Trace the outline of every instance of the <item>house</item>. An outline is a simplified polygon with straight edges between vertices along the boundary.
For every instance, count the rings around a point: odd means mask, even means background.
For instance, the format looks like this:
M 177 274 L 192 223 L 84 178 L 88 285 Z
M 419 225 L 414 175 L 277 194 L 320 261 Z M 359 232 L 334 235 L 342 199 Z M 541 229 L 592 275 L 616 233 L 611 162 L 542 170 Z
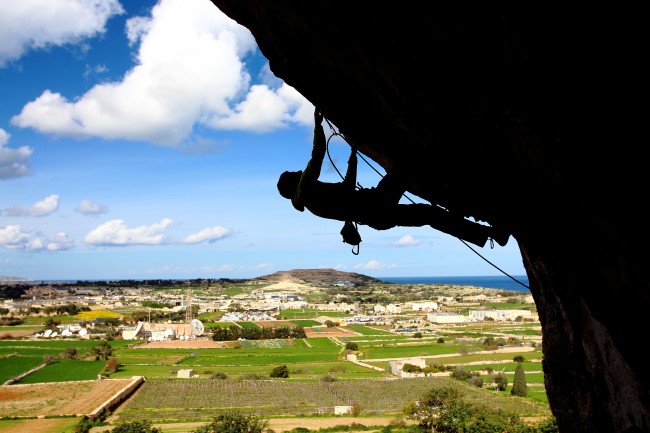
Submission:
M 421 358 L 414 358 L 410 359 L 406 359 L 390 361 L 389 368 L 392 374 L 401 378 L 422 377 L 426 374 L 422 372 L 405 372 L 403 368 L 405 364 L 409 364 L 414 365 L 423 369 L 426 367 L 426 363 L 425 359 Z
M 438 309 L 438 303 L 434 301 L 419 301 L 407 304 L 407 308 L 410 304 L 410 309 L 414 311 L 434 311 Z
M 192 378 L 193 376 L 194 370 L 192 369 L 180 369 L 179 371 L 178 369 L 177 376 L 179 378 Z

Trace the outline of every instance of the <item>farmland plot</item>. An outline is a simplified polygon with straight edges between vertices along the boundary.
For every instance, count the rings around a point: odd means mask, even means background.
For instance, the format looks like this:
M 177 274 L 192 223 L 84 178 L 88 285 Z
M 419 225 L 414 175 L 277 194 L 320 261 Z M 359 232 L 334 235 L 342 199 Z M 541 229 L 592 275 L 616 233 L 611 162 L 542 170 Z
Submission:
M 364 414 L 374 413 L 385 415 L 400 413 L 406 404 L 419 398 L 427 391 L 440 386 L 451 386 L 460 390 L 466 400 L 523 415 L 550 415 L 548 406 L 535 404 L 523 399 L 501 396 L 486 390 L 482 390 L 448 378 L 414 378 L 410 379 L 376 380 L 353 380 L 330 383 L 318 382 L 257 381 L 205 380 L 147 381 L 136 395 L 123 405 L 117 413 L 120 422 L 148 419 L 153 422 L 193 420 L 198 421 L 211 419 L 220 413 L 236 408 L 261 416 L 294 415 L 304 415 L 333 412 L 334 406 L 359 403 Z
M 75 382 L 0 386 L 0 417 L 17 417 L 55 416 L 88 414 L 130 383 L 132 379 L 124 380 L 102 380 Z

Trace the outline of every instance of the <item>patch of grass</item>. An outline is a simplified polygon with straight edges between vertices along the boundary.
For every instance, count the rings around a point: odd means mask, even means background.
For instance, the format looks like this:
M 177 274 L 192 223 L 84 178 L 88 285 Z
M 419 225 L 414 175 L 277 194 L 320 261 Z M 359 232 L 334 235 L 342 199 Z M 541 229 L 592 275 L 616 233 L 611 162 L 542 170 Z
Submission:
M 98 374 L 104 369 L 105 361 L 84 361 L 61 359 L 29 375 L 19 382 L 20 384 L 58 382 L 89 380 L 97 380 Z
M 43 363 L 43 359 L 40 357 L 15 356 L 11 357 L 0 359 L 0 385 L 11 379 L 18 376 Z
M 297 320 L 291 320 L 292 323 L 298 326 L 301 326 L 305 328 L 313 326 L 319 326 L 322 324 L 321 323 L 314 320 L 304 319 L 302 319 Z
M 353 331 L 361 334 L 365 336 L 371 336 L 390 335 L 394 335 L 393 333 L 386 331 L 369 327 L 364 325 L 354 324 L 350 324 L 346 327 Z

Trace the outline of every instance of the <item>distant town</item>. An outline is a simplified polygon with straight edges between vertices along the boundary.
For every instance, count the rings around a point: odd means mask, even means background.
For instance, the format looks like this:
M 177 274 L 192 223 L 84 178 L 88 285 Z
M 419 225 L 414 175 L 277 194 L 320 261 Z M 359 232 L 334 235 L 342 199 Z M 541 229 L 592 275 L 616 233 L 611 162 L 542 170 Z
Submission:
M 153 341 L 203 339 L 210 338 L 211 324 L 217 322 L 259 322 L 291 319 L 291 311 L 314 311 L 313 320 L 330 324 L 333 318 L 325 313 L 341 313 L 335 325 L 354 324 L 378 325 L 400 332 L 426 332 L 428 326 L 490 320 L 499 321 L 538 321 L 531 294 L 473 287 L 445 285 L 393 285 L 356 274 L 349 280 L 335 279 L 351 275 L 333 271 L 325 275 L 319 272 L 320 281 L 307 284 L 293 274 L 283 274 L 276 278 L 262 278 L 247 280 L 218 279 L 164 280 L 79 281 L 75 283 L 4 280 L 0 284 L 0 315 L 4 326 L 22 324 L 25 317 L 43 317 L 44 330 L 38 332 L 10 331 L 5 327 L 0 337 L 9 338 L 24 335 L 48 338 L 77 336 L 81 338 L 106 337 Z M 52 323 L 47 317 L 63 314 L 75 315 L 83 311 L 99 313 L 77 323 Z M 507 308 L 496 308 L 500 304 L 507 304 Z

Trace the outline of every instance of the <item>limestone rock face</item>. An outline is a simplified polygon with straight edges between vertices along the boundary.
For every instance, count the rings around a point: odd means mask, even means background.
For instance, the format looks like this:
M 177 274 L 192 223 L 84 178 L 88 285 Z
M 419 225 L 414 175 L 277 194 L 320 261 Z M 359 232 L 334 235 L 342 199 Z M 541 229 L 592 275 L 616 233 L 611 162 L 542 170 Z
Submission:
M 489 2 L 403 2 L 212 0 L 216 6 L 251 31 L 275 74 L 303 94 L 368 157 L 388 170 L 395 164 L 405 164 L 415 176 L 407 192 L 454 212 L 510 231 L 519 246 L 544 330 L 544 366 L 549 399 L 561 432 L 629 432 L 650 430 L 650 374 L 641 352 L 650 304 L 650 272 L 647 249 L 650 232 L 644 213 L 648 179 L 645 156 L 647 143 L 647 25 L 639 20 L 646 15 L 637 6 L 520 4 L 505 6 Z

